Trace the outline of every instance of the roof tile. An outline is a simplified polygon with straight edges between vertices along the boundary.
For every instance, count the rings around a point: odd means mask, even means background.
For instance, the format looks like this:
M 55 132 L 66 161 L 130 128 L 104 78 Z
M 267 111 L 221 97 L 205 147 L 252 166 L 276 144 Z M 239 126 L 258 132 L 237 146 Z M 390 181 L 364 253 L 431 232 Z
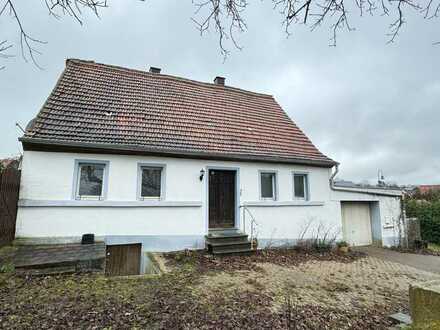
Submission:
M 144 147 L 150 149 L 178 152 L 200 152 L 222 156 L 250 156 L 254 158 L 294 160 L 314 161 L 326 166 L 332 166 L 335 162 L 321 153 L 280 107 L 272 96 L 247 91 L 231 87 L 198 82 L 182 78 L 161 74 L 156 74 L 86 61 L 70 59 L 66 63 L 66 67 L 57 84 L 33 123 L 27 130 L 23 140 L 54 141 L 67 144 L 79 141 L 85 145 L 98 143 L 131 146 L 138 150 Z

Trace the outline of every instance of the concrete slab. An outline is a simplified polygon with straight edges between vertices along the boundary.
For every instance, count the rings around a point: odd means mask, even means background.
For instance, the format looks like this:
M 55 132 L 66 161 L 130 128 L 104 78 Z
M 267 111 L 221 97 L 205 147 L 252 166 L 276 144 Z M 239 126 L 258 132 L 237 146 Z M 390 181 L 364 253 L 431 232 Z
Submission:
M 395 251 L 388 249 L 370 246 L 366 247 L 357 247 L 353 249 L 356 250 L 366 252 L 370 256 L 384 260 L 398 263 L 416 268 L 425 271 L 440 274 L 440 257 L 438 256 L 424 255 L 408 253 L 403 253 Z
M 104 243 L 89 244 L 91 245 L 74 244 L 52 245 L 31 245 L 17 246 L 13 259 L 13 262 L 16 269 L 48 268 L 67 267 L 74 267 L 79 270 L 85 270 L 92 268 L 103 269 L 105 265 L 106 252 L 106 248 Z
M 440 327 L 440 280 L 428 281 L 430 282 L 417 283 L 410 285 L 409 296 L 410 294 L 410 306 L 411 314 L 415 327 L 428 325 L 431 326 L 436 326 Z
M 392 320 L 394 320 L 400 323 L 406 324 L 408 325 L 412 323 L 412 319 L 411 319 L 410 315 L 402 313 L 398 312 L 400 313 L 396 313 L 389 316 Z

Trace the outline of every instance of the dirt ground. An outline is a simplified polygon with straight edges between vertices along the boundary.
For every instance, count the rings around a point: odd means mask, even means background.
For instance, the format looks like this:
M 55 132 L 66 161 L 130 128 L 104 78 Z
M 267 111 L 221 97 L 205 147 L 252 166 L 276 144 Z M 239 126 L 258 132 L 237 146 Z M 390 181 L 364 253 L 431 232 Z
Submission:
M 384 261 L 375 258 L 365 257 L 351 263 L 342 263 L 334 261 L 315 261 L 307 262 L 298 266 L 281 266 L 269 263 L 260 264 L 261 271 L 245 271 L 204 275 L 203 279 L 196 289 L 206 293 L 209 300 L 209 293 L 219 289 L 230 290 L 260 290 L 265 291 L 274 298 L 273 309 L 278 310 L 282 309 L 287 294 L 295 305 L 315 305 L 340 309 L 344 310 L 356 308 L 370 308 L 376 305 L 394 304 L 405 309 L 409 284 L 414 281 L 425 281 L 440 278 L 440 276 L 403 265 Z
M 386 329 L 391 325 L 388 314 L 408 309 L 408 286 L 411 282 L 438 279 L 439 275 L 421 271 L 407 266 L 360 255 L 340 256 L 333 253 L 307 253 L 290 250 L 268 250 L 249 256 L 215 258 L 202 252 L 183 252 L 161 255 L 168 271 L 160 276 L 143 276 L 126 278 L 107 278 L 102 275 L 83 274 L 41 277 L 18 276 L 11 272 L 0 274 L 0 329 L 59 329 L 63 328 L 104 329 L 271 329 Z

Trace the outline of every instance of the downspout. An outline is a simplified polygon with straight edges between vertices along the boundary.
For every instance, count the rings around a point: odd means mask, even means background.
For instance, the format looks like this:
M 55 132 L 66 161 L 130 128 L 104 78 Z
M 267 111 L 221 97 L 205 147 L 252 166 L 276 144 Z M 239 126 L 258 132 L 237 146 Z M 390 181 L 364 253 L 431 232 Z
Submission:
M 334 179 L 338 173 L 339 171 L 339 164 L 336 164 L 335 166 L 335 170 L 332 174 L 329 180 L 330 187 L 332 190 L 336 190 L 334 186 Z

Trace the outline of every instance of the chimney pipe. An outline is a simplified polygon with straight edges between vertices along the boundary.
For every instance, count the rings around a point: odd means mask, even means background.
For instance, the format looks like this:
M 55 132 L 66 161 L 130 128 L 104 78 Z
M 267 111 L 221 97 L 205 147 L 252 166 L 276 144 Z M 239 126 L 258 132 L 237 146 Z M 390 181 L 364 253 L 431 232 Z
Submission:
M 150 67 L 149 72 L 152 73 L 160 74 L 161 70 L 160 68 L 154 67 Z
M 224 86 L 225 84 L 225 78 L 223 77 L 217 76 L 214 80 L 214 84 Z

